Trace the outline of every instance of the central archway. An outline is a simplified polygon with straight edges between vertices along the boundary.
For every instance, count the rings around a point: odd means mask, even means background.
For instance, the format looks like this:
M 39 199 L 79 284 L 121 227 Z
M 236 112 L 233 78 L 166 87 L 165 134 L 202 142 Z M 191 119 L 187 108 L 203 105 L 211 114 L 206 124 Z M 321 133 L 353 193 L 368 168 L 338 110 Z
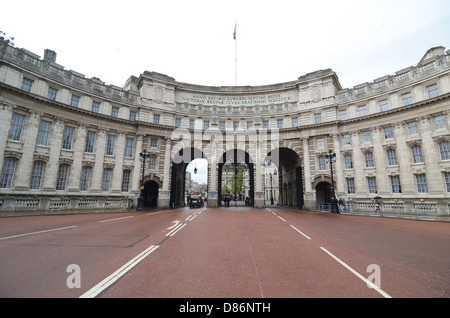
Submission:
M 248 201 L 245 203 L 249 206 L 254 206 L 254 167 L 252 159 L 248 153 L 239 149 L 231 149 L 224 153 L 218 163 L 218 206 L 223 206 L 223 197 L 222 193 L 223 187 L 223 176 L 226 171 L 230 172 L 232 177 L 234 174 L 234 184 L 231 184 L 231 191 L 226 194 L 231 194 L 233 198 L 239 199 L 244 191 L 245 195 L 244 200 L 248 195 Z M 244 170 L 248 171 L 247 179 L 242 176 L 239 187 L 237 184 L 240 177 L 238 177 L 238 170 Z M 244 188 L 240 189 L 242 184 L 244 184 Z

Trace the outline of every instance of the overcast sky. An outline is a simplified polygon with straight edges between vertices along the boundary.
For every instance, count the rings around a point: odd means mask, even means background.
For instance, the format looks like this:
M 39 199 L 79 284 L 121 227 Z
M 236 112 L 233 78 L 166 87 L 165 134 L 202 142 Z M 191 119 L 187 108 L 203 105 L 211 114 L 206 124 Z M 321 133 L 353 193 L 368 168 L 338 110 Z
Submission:
M 57 63 L 68 69 L 84 74 L 87 78 L 96 77 L 108 84 L 122 86 L 131 75 L 138 76 L 146 70 L 167 74 L 180 82 L 216 86 L 235 85 L 235 63 L 237 43 L 237 84 L 254 86 L 292 81 L 307 73 L 322 69 L 330 68 L 336 72 L 344 89 L 367 82 L 416 64 L 430 47 L 441 46 L 450 49 L 450 0 L 322 0 L 309 1 L 295 0 L 240 0 L 214 1 L 182 0 L 146 1 L 89 0 L 66 1 L 44 0 L 22 0 L 18 1 L 4 1 L 0 5 L 0 30 L 15 38 L 15 46 L 29 50 L 41 56 L 47 48 L 57 52 Z M 237 41 L 233 40 L 233 33 L 237 21 Z

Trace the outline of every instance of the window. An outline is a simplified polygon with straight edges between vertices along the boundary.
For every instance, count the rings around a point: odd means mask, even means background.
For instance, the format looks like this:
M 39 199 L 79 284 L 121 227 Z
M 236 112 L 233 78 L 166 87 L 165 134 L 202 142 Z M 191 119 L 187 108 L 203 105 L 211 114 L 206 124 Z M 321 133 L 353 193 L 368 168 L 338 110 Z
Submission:
M 226 127 L 226 122 L 224 121 L 220 121 L 219 123 L 219 127 L 221 131 L 225 131 Z
M 56 190 L 64 190 L 66 189 L 67 177 L 68 179 L 69 166 L 65 164 L 61 165 L 60 164 L 57 178 Z
M 283 119 L 277 119 L 277 127 L 278 129 L 282 129 L 283 127 Z
M 392 193 L 401 193 L 400 179 L 398 175 L 394 175 L 396 176 L 390 176 L 390 180 L 391 184 Z
M 318 157 L 319 170 L 324 171 L 322 170 L 326 170 L 326 161 L 325 157 Z
M 366 167 L 374 167 L 373 154 L 372 152 L 368 152 L 366 153 L 365 154 L 365 163 Z
M 390 166 L 397 165 L 396 150 L 394 149 L 390 149 L 388 150 L 387 151 L 388 165 Z
M 66 126 L 64 132 L 62 147 L 62 148 L 66 150 L 70 150 L 71 148 L 73 137 L 74 128 L 69 126 Z
M 339 116 L 341 120 L 347 120 L 348 118 L 347 114 L 347 110 L 340 110 L 339 112 Z
M 44 167 L 44 163 L 40 161 L 36 161 L 35 163 L 34 161 L 32 172 L 31 171 L 30 189 L 40 189 L 41 181 L 42 176 Z
M 47 146 L 48 142 L 48 138 L 50 131 L 51 123 L 43 120 L 40 125 L 37 142 L 38 145 Z
M 12 158 L 5 158 L 3 165 L 3 167 L 0 182 L 0 188 L 11 188 L 12 186 L 15 168 L 16 163 L 16 159 Z
M 365 93 L 365 87 L 360 87 L 356 89 L 356 93 L 359 94 Z
M 435 127 L 436 130 L 443 129 L 447 128 L 446 127 L 445 115 L 442 115 L 434 117 Z
M 33 83 L 33 81 L 29 79 L 24 77 L 22 81 L 21 88 L 23 90 L 27 92 L 31 92 L 31 88 Z
M 180 118 L 176 118 L 175 121 L 175 126 L 176 128 L 180 128 L 182 124 L 182 119 Z
M 127 192 L 129 191 L 130 179 L 131 171 L 129 170 L 124 170 L 123 173 L 122 184 L 121 191 L 123 192 Z
M 112 169 L 104 169 L 103 177 L 102 182 L 102 191 L 108 191 L 110 190 L 111 180 L 112 173 Z
M 376 177 L 367 177 L 368 187 L 368 192 L 371 193 L 377 193 L 377 190 Z
M 203 128 L 204 130 L 208 130 L 210 125 L 210 121 L 204 121 L 203 124 Z
M 434 69 L 434 61 L 433 61 L 431 62 L 430 62 L 426 64 L 423 65 L 422 68 L 423 71 L 429 71 Z
M 21 136 L 21 133 L 22 131 L 25 118 L 25 116 L 18 114 L 14 114 L 12 120 L 12 122 L 9 137 L 10 140 L 19 141 Z
M 404 80 L 409 78 L 409 72 L 404 72 L 397 75 L 397 80 Z
M 127 138 L 126 140 L 125 157 L 130 158 L 133 156 L 133 149 L 134 139 L 132 138 Z
M 416 145 L 411 148 L 412 150 L 413 162 L 415 163 L 419 163 L 423 162 L 423 157 L 420 145 Z
M 346 178 L 347 188 L 348 195 L 349 194 L 353 194 L 355 193 L 355 189 L 354 178 Z
M 135 111 L 130 111 L 129 116 L 129 120 L 133 122 L 136 121 L 137 116 L 137 112 Z
M 386 80 L 382 80 L 382 81 L 377 82 L 377 88 L 382 88 L 386 86 Z
M 439 148 L 442 161 L 443 160 L 449 160 L 450 158 L 450 143 L 449 141 L 439 142 Z
M 111 116 L 117 118 L 119 113 L 119 108 L 117 107 L 112 107 L 111 112 Z
M 263 121 L 263 129 L 269 129 L 269 122 L 270 121 L 267 120 Z
M 195 127 L 195 120 L 191 119 L 190 118 L 189 125 L 189 129 L 194 129 Z
M 444 175 L 445 182 L 446 186 L 447 192 L 450 192 L 450 172 L 445 172 Z
M 88 191 L 90 182 L 91 172 L 92 168 L 90 167 L 83 167 L 82 170 L 81 178 L 80 183 L 80 191 Z
M 350 135 L 348 134 L 342 136 L 342 141 L 343 145 L 349 145 L 350 143 Z
M 237 130 L 239 127 L 239 122 L 233 122 L 233 130 Z
M 366 105 L 361 105 L 363 106 L 359 106 L 358 109 L 359 116 L 364 116 L 368 114 L 367 111 L 367 109 Z
M 353 155 L 344 155 L 345 170 L 346 169 L 353 169 L 352 156 Z
M 156 167 L 156 156 L 152 155 L 149 158 L 149 169 L 153 169 L 153 171 Z
M 384 130 L 385 139 L 389 139 L 394 137 L 393 128 L 391 127 L 385 127 Z
M 419 134 L 418 133 L 418 127 L 417 122 L 412 122 L 408 123 L 408 131 L 409 135 Z
M 401 95 L 403 103 L 403 106 L 405 106 L 409 105 L 413 103 L 412 95 L 410 92 L 402 95 Z
M 153 120 L 153 124 L 160 124 L 160 116 L 159 114 L 155 114 Z
M 108 135 L 107 140 L 106 150 L 105 154 L 108 155 L 114 155 L 115 136 L 116 135 Z
M 247 123 L 247 130 L 252 130 L 253 128 L 253 122 L 249 121 Z
M 429 97 L 429 98 L 433 98 L 439 96 L 439 92 L 437 84 L 433 84 L 435 85 L 428 86 L 427 89 Z
M 75 95 L 72 95 L 71 98 L 70 106 L 72 106 L 78 108 L 80 99 L 80 97 Z
M 57 93 L 57 89 L 50 87 L 48 88 L 47 97 L 48 99 L 54 101 L 56 100 Z
M 292 127 L 298 127 L 298 117 L 294 117 L 293 119 L 292 117 Z
M 381 100 L 383 101 L 379 101 L 379 105 L 380 109 L 382 112 L 385 111 L 389 110 L 389 105 L 388 100 Z
M 321 114 L 314 114 L 314 122 L 315 124 L 319 124 L 322 123 L 322 119 Z
M 317 139 L 317 148 L 323 148 L 325 147 L 324 143 L 324 139 L 320 138 L 322 139 Z
M 364 143 L 368 143 L 371 142 L 371 132 L 369 131 L 366 131 L 362 132 L 363 141 Z
M 151 138 L 150 143 L 150 147 L 153 148 L 157 148 L 158 144 L 158 139 L 156 138 Z
M 94 131 L 88 131 L 87 134 L 85 148 L 85 152 L 89 153 L 93 153 L 94 151 L 94 146 L 96 134 Z
M 92 103 L 91 111 L 95 113 L 99 113 L 100 109 L 100 102 L 94 101 Z
M 428 193 L 428 190 L 426 176 L 425 174 L 417 174 L 415 175 L 416 177 L 417 191 L 420 193 Z

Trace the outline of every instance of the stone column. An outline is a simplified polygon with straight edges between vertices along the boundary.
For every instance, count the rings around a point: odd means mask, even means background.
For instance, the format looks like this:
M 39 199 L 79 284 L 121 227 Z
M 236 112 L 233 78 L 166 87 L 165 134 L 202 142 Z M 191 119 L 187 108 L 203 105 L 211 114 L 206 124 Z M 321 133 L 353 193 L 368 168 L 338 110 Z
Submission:
M 343 173 L 342 156 L 341 152 L 340 141 L 341 135 L 339 134 L 333 134 L 333 145 L 334 151 L 336 154 L 336 161 L 334 164 L 334 170 L 336 179 L 335 188 L 336 198 L 338 198 L 344 195 L 345 194 L 344 179 Z
M 143 143 L 143 139 L 144 135 L 138 133 L 136 137 L 136 146 L 134 162 L 134 168 L 132 174 L 132 179 L 130 182 L 130 192 L 136 194 L 137 194 L 136 199 L 136 204 L 140 193 L 140 182 L 142 171 L 142 164 L 140 160 L 139 159 L 139 153 L 142 152 Z M 125 148 L 125 143 L 126 137 L 124 134 L 123 138 L 124 142 L 123 140 L 124 146 L 121 148 Z
M 50 140 L 50 148 L 49 157 L 48 161 L 45 166 L 45 172 L 43 176 L 43 181 L 42 183 L 43 187 L 43 191 L 47 191 L 52 192 L 56 190 L 56 186 L 57 176 L 59 168 L 59 160 L 61 149 L 64 130 L 65 125 L 63 119 L 56 119 L 53 124 L 52 134 L 52 138 Z
M 113 178 L 111 191 L 116 193 L 122 191 L 123 166 L 124 159 L 125 145 L 125 136 L 124 132 L 120 132 L 118 136 L 116 136 L 116 144 L 114 148 L 114 159 Z M 107 142 L 107 136 L 106 139 Z
M 378 127 L 375 129 L 373 129 L 372 133 L 374 149 L 373 154 L 374 162 L 376 170 L 376 174 L 377 194 L 382 197 L 390 194 L 389 183 L 388 177 L 386 171 L 386 162 L 384 158 L 386 157 L 385 150 L 383 147 L 383 143 L 385 142 L 384 131 L 382 127 Z
M 434 120 L 429 116 L 420 118 L 419 125 L 420 132 L 422 139 L 422 151 L 424 159 L 426 172 L 426 176 L 428 187 L 428 194 L 433 197 L 442 196 L 445 187 L 442 181 L 441 174 L 438 163 L 440 160 L 439 153 L 435 153 L 437 148 L 435 143 L 432 137 L 432 131 L 430 121 Z
M 411 148 L 407 145 L 405 133 L 404 129 L 404 123 L 399 123 L 395 125 L 394 130 L 396 141 L 396 148 L 397 162 L 399 167 L 400 175 L 400 180 L 402 195 L 403 197 L 407 196 L 409 197 L 415 195 L 415 182 L 414 177 L 411 170 L 410 159 Z
M 311 170 L 309 156 L 309 138 L 307 137 L 302 137 L 303 147 L 303 162 L 305 190 L 304 197 L 304 205 L 306 209 L 310 210 L 314 205 L 315 201 L 311 183 Z
M 30 182 L 31 176 L 31 172 L 33 165 L 33 157 L 35 149 L 36 143 L 40 122 L 41 114 L 34 111 L 30 110 L 30 114 L 28 120 L 24 124 L 24 130 L 22 133 L 21 140 L 23 143 L 23 152 L 21 160 L 19 166 L 15 169 L 17 169 L 17 181 L 14 189 L 20 191 L 29 189 Z
M 354 177 L 355 188 L 355 192 L 357 196 L 366 197 L 367 195 L 367 184 L 365 178 L 364 169 L 365 165 L 365 161 L 362 151 L 361 153 L 360 136 L 360 130 L 352 132 L 351 141 L 353 152 Z
M 78 127 L 76 129 L 75 140 L 73 150 L 73 161 L 72 165 L 70 169 L 70 175 L 68 180 L 67 191 L 79 191 L 79 186 L 81 174 L 82 162 L 83 158 L 86 139 L 87 130 L 85 125 L 81 123 L 78 123 Z
M 0 154 L 4 154 L 8 140 L 9 136 L 9 132 L 11 128 L 11 123 L 14 110 L 15 106 L 11 104 L 6 104 L 5 102 L 1 105 L 0 110 L 0 136 L 4 136 L 4 138 L 0 138 Z M 0 170 L 1 168 L 2 170 L 3 166 L 4 157 L 0 155 Z
M 90 188 L 90 192 L 95 193 L 99 193 L 102 191 L 101 187 L 103 175 L 103 162 L 105 150 L 106 140 L 106 133 L 105 129 L 101 129 L 98 133 L 97 144 L 95 154 L 95 162 L 92 171 Z
M 157 201 L 158 208 L 170 208 L 170 185 L 171 155 L 171 141 L 170 137 L 165 137 L 165 152 L 164 156 L 163 175 L 163 179 L 162 188 L 158 195 L 158 203 Z

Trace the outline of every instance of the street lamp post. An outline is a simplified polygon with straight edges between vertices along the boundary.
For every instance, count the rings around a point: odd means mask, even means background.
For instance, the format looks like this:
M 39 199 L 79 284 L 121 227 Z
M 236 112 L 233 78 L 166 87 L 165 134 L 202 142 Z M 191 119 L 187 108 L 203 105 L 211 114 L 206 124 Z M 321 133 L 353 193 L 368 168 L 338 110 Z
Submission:
M 335 196 L 334 182 L 333 171 L 333 161 L 336 161 L 336 154 L 332 152 L 331 148 L 326 156 L 325 154 L 326 161 L 330 163 L 331 181 L 331 193 L 332 197 L 331 204 L 331 213 L 338 213 L 337 200 Z
M 136 210 L 139 211 L 143 211 L 144 209 L 144 200 L 145 202 L 144 193 L 144 178 L 145 168 L 145 164 L 146 160 L 148 162 L 150 158 L 150 154 L 148 153 L 146 149 L 144 149 L 139 155 L 139 159 L 142 163 L 142 174 L 141 178 L 140 195 L 138 199 L 138 205 Z

